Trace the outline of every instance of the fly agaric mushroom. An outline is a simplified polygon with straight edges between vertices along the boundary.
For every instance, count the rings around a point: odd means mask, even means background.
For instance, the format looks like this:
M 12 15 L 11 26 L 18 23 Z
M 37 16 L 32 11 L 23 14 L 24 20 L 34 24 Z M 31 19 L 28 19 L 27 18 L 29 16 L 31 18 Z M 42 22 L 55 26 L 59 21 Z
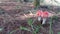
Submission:
M 42 14 L 42 10 L 38 10 L 36 14 L 37 14 L 38 18 L 38 21 L 42 20 L 41 19 Z
M 49 13 L 48 11 L 44 11 L 44 12 L 41 10 L 39 10 L 37 11 L 38 21 L 41 21 L 41 17 L 43 19 L 42 24 L 45 24 L 47 17 L 48 19 Z
M 43 20 L 42 24 L 45 24 L 47 17 L 49 16 L 49 12 L 48 11 L 44 11 L 42 15 Z

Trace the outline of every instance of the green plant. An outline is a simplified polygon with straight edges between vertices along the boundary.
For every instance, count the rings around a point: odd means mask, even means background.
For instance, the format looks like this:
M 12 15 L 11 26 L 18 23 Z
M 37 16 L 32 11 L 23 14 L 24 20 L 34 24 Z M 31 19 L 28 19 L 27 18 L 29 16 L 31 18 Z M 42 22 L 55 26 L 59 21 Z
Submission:
M 53 18 L 51 16 L 50 25 L 50 29 L 49 34 L 53 34 L 52 28 L 52 24 Z
M 39 33 L 39 31 L 41 27 L 43 29 L 46 30 L 41 26 L 41 24 L 36 26 L 32 24 L 34 24 L 34 21 L 37 21 L 30 18 L 30 19 L 28 19 L 28 25 L 31 26 L 31 29 L 22 26 L 20 26 L 20 28 L 19 28 L 20 30 L 26 30 L 26 31 L 32 32 L 33 34 L 36 34 Z M 58 17 L 56 16 L 51 17 L 51 19 L 50 19 L 50 30 L 49 30 L 49 34 L 53 34 L 52 25 L 54 19 L 57 19 Z M 17 30 L 14 30 L 9 33 L 11 34 Z M 31 30 L 31 29 L 33 29 Z M 59 33 L 58 34 L 59 34 Z
M 59 18 L 56 16 L 52 16 L 50 20 L 50 29 L 49 34 L 53 34 L 52 26 L 53 20 L 57 20 Z
M 40 26 L 41 25 L 37 26 L 34 26 L 33 24 L 33 20 L 32 19 L 28 19 L 28 25 L 32 27 L 30 28 L 33 30 L 27 29 L 29 28 L 23 27 L 21 25 L 20 29 L 22 30 L 26 30 L 32 32 L 33 34 L 37 34 L 39 32 Z
M 16 32 L 16 30 L 12 30 L 14 31 L 9 32 L 9 34 L 13 34 L 11 33 Z
M 60 32 L 57 33 L 60 34 Z
M 40 5 L 40 0 L 34 0 L 33 6 L 34 4 L 35 8 L 36 10 Z
M 20 29 L 23 30 L 31 31 L 31 30 L 25 27 L 21 26 L 20 25 Z
M 22 26 L 20 26 L 20 28 L 17 28 L 21 30 L 26 30 L 26 31 L 32 32 L 33 34 L 37 34 L 39 32 L 39 29 L 40 29 L 40 25 L 34 26 L 33 23 L 35 20 L 34 21 L 32 19 L 28 19 L 28 25 L 31 26 L 31 29 Z M 12 31 L 9 34 L 12 34 L 13 32 L 16 32 L 17 29 Z M 32 29 L 32 30 L 31 30 Z

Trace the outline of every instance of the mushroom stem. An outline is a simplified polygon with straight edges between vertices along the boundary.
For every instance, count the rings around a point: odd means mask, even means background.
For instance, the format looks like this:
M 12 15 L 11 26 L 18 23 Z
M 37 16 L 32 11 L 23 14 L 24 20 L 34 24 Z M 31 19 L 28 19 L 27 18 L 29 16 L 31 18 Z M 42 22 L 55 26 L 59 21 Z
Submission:
M 38 17 L 38 21 L 41 21 L 41 17 Z
M 42 24 L 45 24 L 46 20 L 46 18 L 43 18 L 43 20 Z

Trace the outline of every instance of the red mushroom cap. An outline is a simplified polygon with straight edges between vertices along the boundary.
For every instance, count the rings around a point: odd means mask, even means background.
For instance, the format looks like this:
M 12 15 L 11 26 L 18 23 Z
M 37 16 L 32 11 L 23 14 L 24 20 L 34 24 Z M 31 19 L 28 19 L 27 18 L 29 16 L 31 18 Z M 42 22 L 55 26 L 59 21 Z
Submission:
M 37 12 L 37 16 L 41 16 L 42 14 L 42 10 L 38 10 Z
M 49 16 L 49 12 L 47 11 L 43 12 L 42 18 L 43 17 L 48 17 Z

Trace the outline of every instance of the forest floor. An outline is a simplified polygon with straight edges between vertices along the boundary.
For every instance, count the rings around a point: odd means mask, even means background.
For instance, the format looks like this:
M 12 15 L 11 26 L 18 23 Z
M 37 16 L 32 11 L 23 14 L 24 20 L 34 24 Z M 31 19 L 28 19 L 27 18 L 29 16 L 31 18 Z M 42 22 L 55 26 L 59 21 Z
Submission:
M 28 6 L 23 6 L 19 8 L 21 9 L 16 9 L 15 10 L 16 6 L 0 6 L 0 28 L 2 28 L 2 31 L 1 29 L 0 34 L 8 34 L 12 31 L 15 30 L 17 30 L 11 34 L 32 34 L 32 33 L 27 31 L 21 30 L 19 28 L 21 25 L 27 27 L 28 27 L 27 23 L 27 19 L 32 18 L 34 16 L 29 15 L 29 10 L 34 11 L 30 9 L 32 8 Z M 60 15 L 57 20 L 54 21 L 52 27 L 54 34 L 58 34 L 56 33 L 60 32 Z M 49 32 L 49 26 L 48 25 L 43 28 L 47 31 L 45 31 L 42 29 L 40 30 L 41 34 L 49 34 L 48 30 Z M 58 7 L 59 8 L 55 7 L 53 7 L 51 8 L 52 14 L 54 12 L 55 13 L 59 13 L 60 12 L 60 8 Z M 23 14 L 25 14 L 29 17 L 27 17 Z M 51 10 L 46 9 L 49 11 Z M 48 18 L 47 23 L 49 20 Z M 53 9 L 52 10 L 52 8 L 53 8 Z M 35 19 L 36 18 L 34 18 L 34 19 Z M 39 33 L 38 32 L 38 34 L 39 34 Z

